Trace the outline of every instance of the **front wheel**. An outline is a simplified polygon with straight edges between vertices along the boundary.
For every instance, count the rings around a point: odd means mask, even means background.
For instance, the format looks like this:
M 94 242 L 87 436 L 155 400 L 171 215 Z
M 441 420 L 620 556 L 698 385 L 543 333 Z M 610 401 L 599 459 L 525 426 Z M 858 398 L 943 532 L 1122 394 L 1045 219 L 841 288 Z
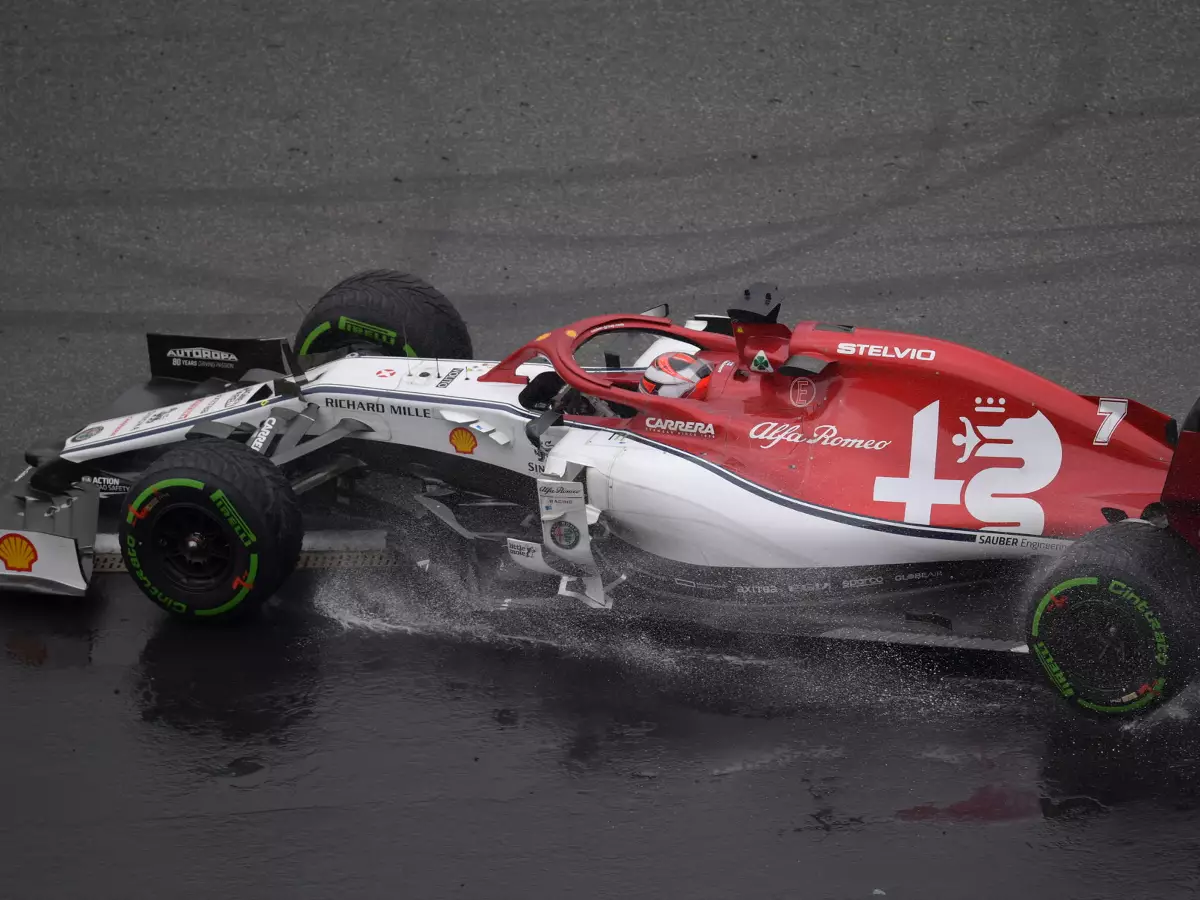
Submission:
M 1083 536 L 1059 558 L 1034 588 L 1026 624 L 1026 639 L 1045 676 L 1064 699 L 1078 709 L 1099 716 L 1124 717 L 1143 714 L 1157 708 L 1179 692 L 1196 675 L 1200 619 L 1196 607 L 1200 555 L 1175 532 L 1145 523 L 1128 521 L 1102 527 Z
M 300 506 L 285 475 L 271 461 L 239 444 L 216 440 L 188 441 L 168 451 L 131 486 L 119 528 L 119 538 L 126 568 L 146 597 L 179 618 L 214 621 L 238 618 L 258 609 L 283 583 L 298 563 L 304 533 Z

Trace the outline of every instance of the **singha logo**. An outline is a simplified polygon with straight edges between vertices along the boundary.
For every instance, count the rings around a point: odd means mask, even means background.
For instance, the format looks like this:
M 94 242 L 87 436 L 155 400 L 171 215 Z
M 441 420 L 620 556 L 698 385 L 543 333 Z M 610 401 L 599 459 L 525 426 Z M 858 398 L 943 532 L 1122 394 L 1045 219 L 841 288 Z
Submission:
M 1052 423 L 1039 411 L 1026 418 L 1009 417 L 993 424 L 977 424 L 963 415 L 958 418 L 964 430 L 951 438 L 953 445 L 962 448 L 957 464 L 965 464 L 974 459 L 1020 460 L 1021 466 L 1002 465 L 988 466 L 966 480 L 935 477 L 939 430 L 940 401 L 936 401 L 914 415 L 908 477 L 876 477 L 873 497 L 876 501 L 905 503 L 905 522 L 929 525 L 933 505 L 963 505 L 971 516 L 986 524 L 983 530 L 1042 534 L 1046 519 L 1041 504 L 1028 495 L 1051 484 L 1062 466 L 1062 443 Z M 1007 415 L 1004 399 L 976 397 L 975 413 Z

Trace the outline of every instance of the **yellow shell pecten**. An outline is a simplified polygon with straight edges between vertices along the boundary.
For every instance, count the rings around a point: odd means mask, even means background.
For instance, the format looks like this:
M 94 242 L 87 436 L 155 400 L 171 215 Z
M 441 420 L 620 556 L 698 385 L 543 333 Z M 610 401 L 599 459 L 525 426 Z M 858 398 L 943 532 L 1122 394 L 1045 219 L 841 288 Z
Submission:
M 0 559 L 6 570 L 20 572 L 30 572 L 38 558 L 36 549 L 30 540 L 21 534 L 9 533 L 0 538 Z
M 469 429 L 458 427 L 450 431 L 449 438 L 450 443 L 457 453 L 472 454 L 478 442 L 475 436 Z

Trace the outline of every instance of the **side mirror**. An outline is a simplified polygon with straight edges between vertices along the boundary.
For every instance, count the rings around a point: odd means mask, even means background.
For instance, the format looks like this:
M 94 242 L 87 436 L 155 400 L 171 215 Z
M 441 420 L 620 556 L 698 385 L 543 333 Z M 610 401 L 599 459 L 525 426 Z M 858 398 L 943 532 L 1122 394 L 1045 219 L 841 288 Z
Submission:
M 549 428 L 562 424 L 564 417 L 561 411 L 551 408 L 540 414 L 537 418 L 526 423 L 525 430 L 526 436 L 535 449 L 540 450 L 542 445 L 541 438 Z
M 803 355 L 793 355 L 787 359 L 785 363 L 778 370 L 779 374 L 787 376 L 818 375 L 831 363 L 826 360 L 815 357 Z
M 641 313 L 641 315 L 646 316 L 664 318 L 668 317 L 669 313 L 669 305 L 666 303 L 662 303 Z

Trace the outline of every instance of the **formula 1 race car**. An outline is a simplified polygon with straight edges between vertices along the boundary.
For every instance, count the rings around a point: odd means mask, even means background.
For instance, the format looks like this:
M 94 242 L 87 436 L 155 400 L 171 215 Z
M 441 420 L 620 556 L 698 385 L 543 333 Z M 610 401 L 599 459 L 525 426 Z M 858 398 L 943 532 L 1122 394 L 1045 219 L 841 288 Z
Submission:
M 1082 396 L 991 355 L 935 339 L 841 324 L 781 324 L 777 289 L 754 284 L 723 313 L 672 323 L 665 305 L 645 313 L 595 316 L 538 335 L 501 361 L 475 361 L 467 326 L 446 298 L 418 277 L 374 270 L 338 283 L 309 312 L 294 341 L 147 335 L 151 379 L 122 395 L 104 415 L 50 449 L 35 449 L 0 509 L 0 587 L 83 594 L 96 573 L 123 568 L 150 599 L 175 616 L 217 622 L 257 610 L 313 553 L 341 551 L 378 562 L 403 530 L 397 509 L 440 525 L 439 541 L 471 547 L 474 561 L 527 580 L 496 580 L 504 596 L 463 596 L 455 601 L 497 615 L 518 607 L 643 617 L 829 638 L 1031 653 L 1058 692 L 1079 708 L 1108 715 L 1144 712 L 1161 704 L 1194 676 L 1200 638 L 1192 600 L 1198 579 L 1200 402 L 1182 423 L 1128 398 Z M 649 366 L 674 353 L 702 368 L 705 392 L 675 398 L 641 386 Z M 320 534 L 383 534 L 382 545 L 319 545 Z M 404 483 L 417 486 L 397 506 L 386 498 Z

